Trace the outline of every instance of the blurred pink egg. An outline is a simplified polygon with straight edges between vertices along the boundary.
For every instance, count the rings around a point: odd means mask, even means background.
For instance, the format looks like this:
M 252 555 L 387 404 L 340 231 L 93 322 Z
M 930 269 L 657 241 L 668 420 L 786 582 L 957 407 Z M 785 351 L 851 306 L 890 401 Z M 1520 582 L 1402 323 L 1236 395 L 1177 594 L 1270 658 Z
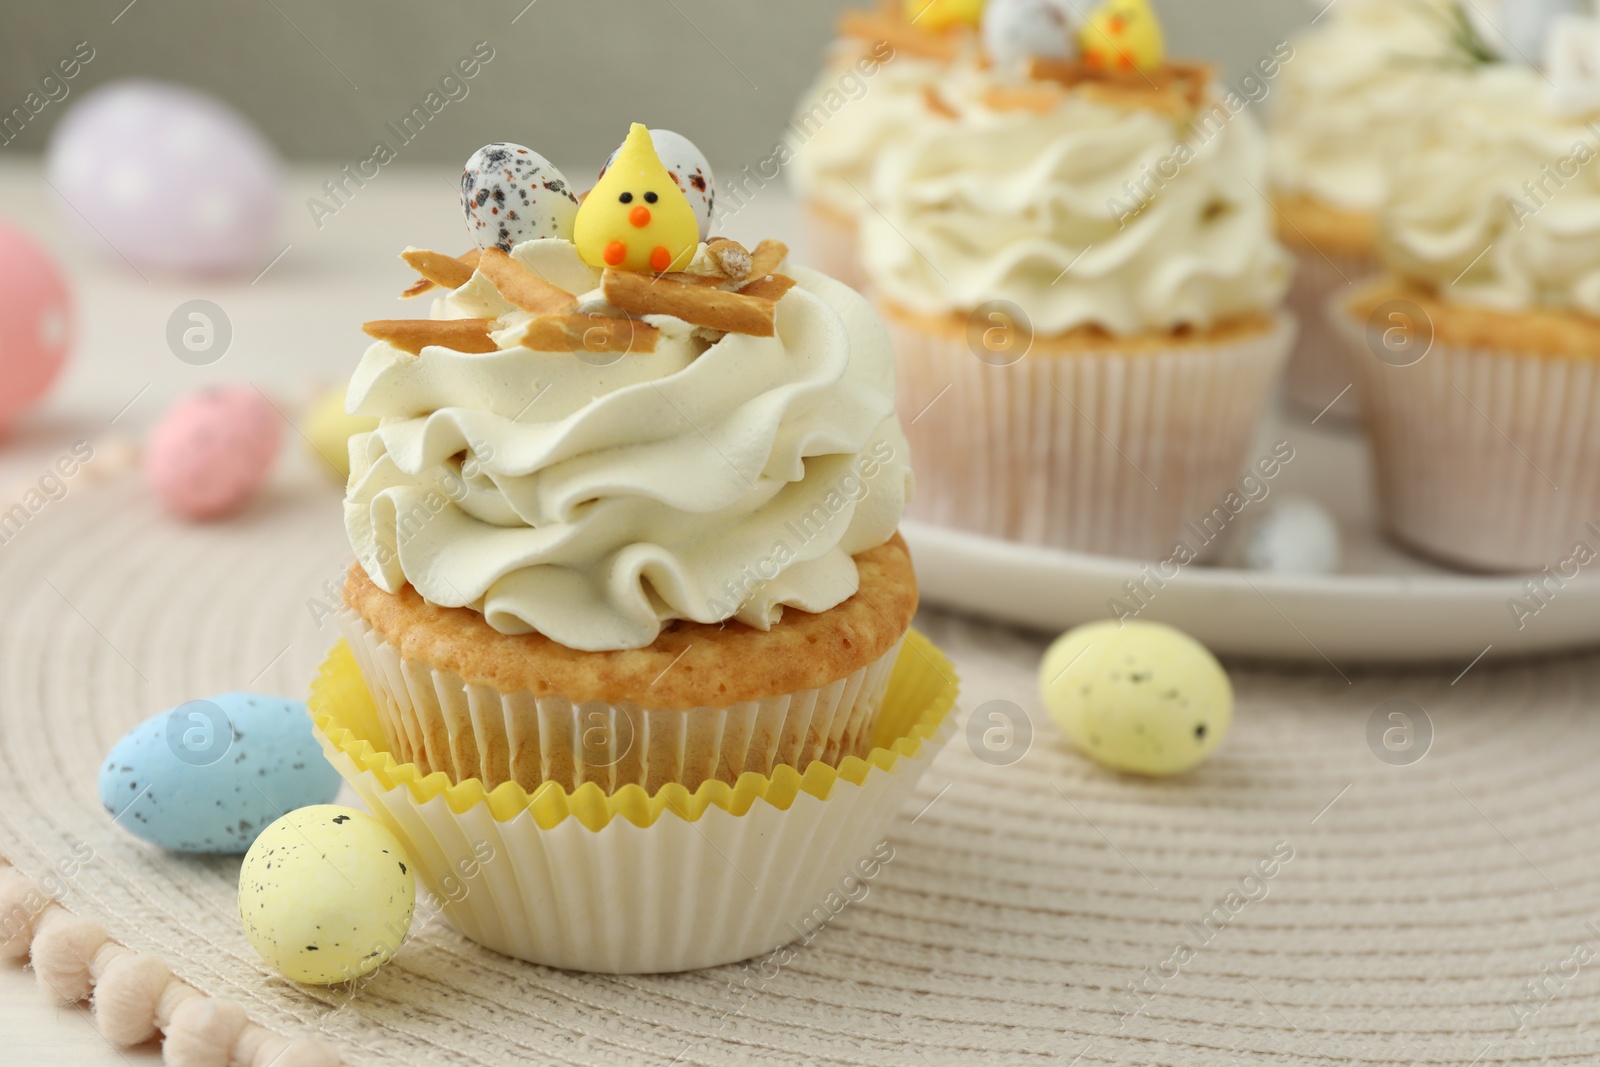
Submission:
M 141 267 L 199 273 L 258 270 L 270 260 L 280 198 L 279 162 L 271 145 L 242 115 L 210 95 L 181 86 L 142 79 L 113 81 L 92 91 L 71 107 L 53 131 L 46 157 L 46 172 L 64 219 L 88 241 Z
M 72 305 L 66 282 L 49 255 L 25 233 L 0 223 L 0 430 L 44 395 L 65 364 L 72 337 Z
M 269 475 L 282 440 L 281 419 L 271 404 L 252 386 L 225 386 L 205 390 L 180 399 L 162 418 L 152 432 L 145 448 L 144 467 L 149 485 L 169 510 L 186 519 L 201 520 L 220 518 L 242 509 L 260 489 Z

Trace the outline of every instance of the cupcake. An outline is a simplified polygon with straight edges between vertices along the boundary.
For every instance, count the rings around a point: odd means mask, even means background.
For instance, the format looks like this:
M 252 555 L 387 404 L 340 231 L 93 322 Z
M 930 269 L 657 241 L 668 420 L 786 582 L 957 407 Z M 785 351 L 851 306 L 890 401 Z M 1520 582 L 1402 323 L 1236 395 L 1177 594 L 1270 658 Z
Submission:
M 1210 517 L 1233 487 L 1293 336 L 1293 318 L 1278 308 L 1289 279 L 1290 258 L 1275 241 L 1265 187 L 1266 146 L 1250 115 L 1229 110 L 1204 67 L 1165 61 L 1159 27 L 1143 4 L 1119 1 L 1091 14 L 1073 60 L 1009 52 L 951 74 L 938 89 L 941 115 L 884 152 L 874 169 L 875 211 L 861 225 L 863 260 L 897 352 L 901 419 L 917 460 L 918 493 L 908 517 L 1011 541 L 1133 558 L 1168 558 L 1186 525 Z M 1029 5 L 992 5 L 985 18 L 1022 18 Z M 985 41 L 1012 39 L 986 23 Z
M 1377 229 L 1380 251 L 1390 273 L 1334 300 L 1333 309 L 1347 337 L 1373 451 L 1384 522 L 1394 538 L 1432 557 L 1484 571 L 1553 569 L 1569 578 L 1600 542 L 1600 332 L 1600 85 L 1589 85 L 1588 108 L 1566 113 L 1551 106 L 1572 87 L 1560 73 L 1506 63 L 1483 67 L 1427 113 L 1400 158 Z
M 1285 372 L 1286 395 L 1307 411 L 1351 418 L 1361 412 L 1340 338 L 1325 324 L 1328 298 L 1379 270 L 1373 223 L 1389 188 L 1389 164 L 1409 141 L 1411 129 L 1430 101 L 1466 76 L 1473 57 L 1462 42 L 1470 27 L 1449 0 L 1342 0 L 1275 54 L 1276 85 L 1267 82 L 1271 112 L 1270 177 L 1280 239 L 1296 254 L 1298 265 L 1287 302 L 1301 320 L 1301 333 Z
M 865 285 L 857 241 L 858 220 L 870 211 L 871 169 L 880 152 L 929 119 L 931 94 L 957 56 L 971 56 L 976 5 L 945 0 L 886 0 L 871 11 L 848 11 L 840 18 L 838 38 L 830 48 L 823 69 L 802 98 L 785 132 L 791 184 L 804 209 L 808 261 L 820 270 L 859 289 Z
M 788 264 L 784 246 L 703 239 L 711 214 L 694 166 L 667 156 L 699 157 L 683 137 L 635 126 L 581 206 L 563 175 L 535 152 L 513 144 L 488 145 L 470 160 L 461 183 L 465 216 L 478 247 L 461 257 L 411 248 L 404 258 L 424 276 L 409 292 L 433 295 L 430 317 L 367 323 L 373 338 L 348 387 L 349 413 L 379 420 L 375 431 L 353 438 L 344 520 L 356 556 L 339 622 L 373 697 L 390 754 L 426 774 L 496 786 L 661 790 L 843 761 L 869 752 L 886 685 L 918 600 L 914 572 L 896 529 L 910 487 L 907 448 L 894 412 L 894 368 L 885 331 L 861 296 L 827 276 Z

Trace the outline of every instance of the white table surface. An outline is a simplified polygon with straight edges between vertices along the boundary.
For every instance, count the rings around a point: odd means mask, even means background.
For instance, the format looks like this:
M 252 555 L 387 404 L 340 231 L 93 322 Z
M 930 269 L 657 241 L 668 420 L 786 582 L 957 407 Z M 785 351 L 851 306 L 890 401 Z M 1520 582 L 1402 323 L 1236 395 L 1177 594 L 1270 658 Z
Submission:
M 288 174 L 278 240 L 257 269 L 287 249 L 259 278 L 198 279 L 137 272 L 103 241 L 85 242 L 61 223 L 63 209 L 34 164 L 4 160 L 0 165 L 0 220 L 31 232 L 55 252 L 74 289 L 77 340 L 71 360 L 48 400 L 0 441 L 0 500 L 9 498 L 74 441 L 137 440 L 177 396 L 209 384 L 246 381 L 256 384 L 293 419 L 321 386 L 348 377 L 368 342 L 359 331 L 363 320 L 407 316 L 397 294 L 415 275 L 396 257 L 406 244 L 457 252 L 471 245 L 458 213 L 457 173 L 444 169 L 387 169 L 318 230 L 304 204 L 328 176 L 328 167 L 299 167 Z M 0 962 L 0 1063 L 96 1066 L 161 1063 L 158 1044 L 118 1051 L 100 1036 L 87 1005 L 60 1007 L 39 986 L 30 968 Z M 167 320 L 177 306 L 198 297 L 220 305 L 232 323 L 233 340 L 224 357 L 209 366 L 194 366 L 177 359 L 166 343 Z M 749 244 L 765 237 L 789 238 L 794 232 L 792 204 L 779 183 L 756 195 L 722 230 Z M 311 462 L 292 438 L 286 442 L 284 467 Z

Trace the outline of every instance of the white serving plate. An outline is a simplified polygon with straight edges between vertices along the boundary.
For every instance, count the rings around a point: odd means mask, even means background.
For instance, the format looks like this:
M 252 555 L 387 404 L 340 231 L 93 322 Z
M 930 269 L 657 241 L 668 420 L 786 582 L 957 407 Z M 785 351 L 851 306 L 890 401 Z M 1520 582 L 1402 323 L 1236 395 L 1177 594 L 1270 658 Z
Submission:
M 1459 662 L 1463 668 L 1479 660 L 1600 645 L 1600 562 L 1537 603 L 1527 595 L 1527 576 L 1483 576 L 1454 571 L 1409 555 L 1388 542 L 1379 529 L 1371 496 L 1365 444 L 1356 428 L 1309 424 L 1305 416 L 1280 411 L 1263 428 L 1259 447 L 1287 439 L 1297 453 L 1272 490 L 1312 496 L 1330 508 L 1340 523 L 1346 561 L 1340 574 L 1289 575 L 1192 564 L 1151 594 L 1137 617 L 1178 626 L 1222 655 L 1328 663 L 1341 670 L 1361 662 Z M 901 527 L 913 552 L 924 602 L 1052 631 L 1114 616 L 1110 600 L 1137 608 L 1124 589 L 1124 581 L 1141 579 L 1145 562 L 1034 547 L 906 521 Z M 1519 599 L 1538 612 L 1518 618 L 1510 603 Z

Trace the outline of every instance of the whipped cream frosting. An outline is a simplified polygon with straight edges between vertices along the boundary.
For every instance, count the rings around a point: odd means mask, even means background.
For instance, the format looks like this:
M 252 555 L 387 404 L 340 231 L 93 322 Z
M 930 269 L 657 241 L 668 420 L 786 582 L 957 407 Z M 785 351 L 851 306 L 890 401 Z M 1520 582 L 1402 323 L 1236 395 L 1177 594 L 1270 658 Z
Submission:
M 432 604 L 475 608 L 501 633 L 539 632 L 573 649 L 588 651 L 648 646 L 668 619 L 712 623 L 731 618 L 763 630 L 777 623 L 786 607 L 817 613 L 838 605 L 858 589 L 854 556 L 892 537 L 911 486 L 907 448 L 894 415 L 893 360 L 885 331 L 863 299 L 841 283 L 799 267 L 783 268 L 798 284 L 778 301 L 775 338 L 729 334 L 711 343 L 671 316 L 645 316 L 662 331 L 654 352 L 626 354 L 606 367 L 575 354 L 510 347 L 480 355 L 427 346 L 417 357 L 381 341 L 367 349 L 349 385 L 348 411 L 380 419 L 378 429 L 351 440 L 352 473 L 345 503 L 346 528 L 358 558 L 375 583 L 392 593 L 408 582 Z M 541 239 L 514 246 L 511 256 L 580 299 L 580 309 L 600 305 L 599 276 L 565 240 Z M 498 317 L 498 343 L 513 344 L 528 316 L 509 307 L 485 278 L 478 276 L 434 302 L 433 318 Z
M 863 196 L 869 193 L 872 167 L 879 153 L 927 120 L 924 88 L 938 83 L 945 68 L 943 63 L 899 53 L 876 66 L 870 77 L 864 77 L 857 65 L 865 54 L 863 42 L 851 39 L 839 42 L 829 63 L 803 97 L 789 126 L 787 138 L 792 155 L 788 171 L 792 187 L 800 197 L 851 219 L 869 210 Z
M 1307 195 L 1342 210 L 1363 213 L 1377 210 L 1387 191 L 1389 162 L 1408 142 L 1415 121 L 1433 95 L 1471 76 L 1464 67 L 1450 61 L 1449 0 L 1338 0 L 1315 25 L 1293 40 L 1294 56 L 1284 64 L 1268 104 L 1272 111 L 1271 176 L 1276 191 Z
M 1390 198 L 1382 214 L 1380 249 L 1388 263 L 1403 276 L 1431 285 L 1447 299 L 1515 312 L 1538 306 L 1600 315 L 1600 124 L 1560 115 L 1548 108 L 1547 84 L 1538 71 L 1518 65 L 1497 63 L 1435 101 L 1407 151 L 1396 162 Z
M 1056 334 L 1092 324 L 1123 335 L 1190 325 L 1203 328 L 1238 315 L 1275 308 L 1288 284 L 1290 259 L 1274 239 L 1270 206 L 1264 198 L 1266 151 L 1260 130 L 1247 111 L 1203 131 L 1152 109 L 1108 103 L 1072 91 L 1048 113 L 993 109 L 985 103 L 996 75 L 972 68 L 946 79 L 939 96 L 959 116 L 948 120 L 926 112 L 901 142 L 886 148 L 873 174 L 873 208 L 860 220 L 863 261 L 873 283 L 890 302 L 920 314 L 966 313 L 991 300 L 1006 300 L 1022 308 L 1039 334 Z

